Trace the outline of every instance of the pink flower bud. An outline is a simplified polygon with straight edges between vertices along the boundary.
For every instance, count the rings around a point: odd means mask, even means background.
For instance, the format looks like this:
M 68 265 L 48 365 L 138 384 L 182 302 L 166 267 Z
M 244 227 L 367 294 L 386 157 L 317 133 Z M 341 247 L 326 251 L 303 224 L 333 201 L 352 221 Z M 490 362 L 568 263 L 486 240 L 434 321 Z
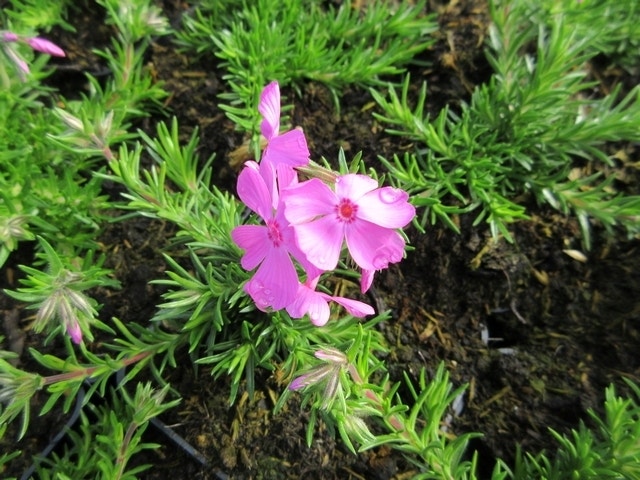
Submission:
M 15 62 L 20 69 L 21 70 L 25 73 L 30 73 L 30 69 L 27 63 L 23 60 L 18 58 L 18 59 L 15 60 Z
M 3 35 L 2 40 L 5 42 L 14 42 L 18 40 L 19 39 L 18 35 L 12 32 L 5 32 Z
M 77 345 L 81 343 L 82 341 L 82 332 L 79 325 L 77 321 L 73 321 L 67 328 L 67 332 L 73 342 Z
M 4 50 L 6 55 L 8 56 L 21 71 L 28 74 L 30 71 L 28 64 L 15 52 L 13 48 L 5 48 Z
M 45 39 L 39 37 L 27 38 L 27 42 L 34 50 L 54 56 L 65 57 L 64 51 L 59 47 L 53 43 Z

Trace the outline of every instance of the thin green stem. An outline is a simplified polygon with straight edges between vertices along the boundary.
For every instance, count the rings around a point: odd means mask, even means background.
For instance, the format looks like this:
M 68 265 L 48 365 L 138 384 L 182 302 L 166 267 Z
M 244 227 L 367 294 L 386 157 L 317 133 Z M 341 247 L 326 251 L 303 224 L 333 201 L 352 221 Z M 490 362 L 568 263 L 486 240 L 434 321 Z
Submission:
M 94 366 L 54 375 L 45 377 L 42 386 L 45 386 L 80 377 L 90 377 L 100 366 Z M 122 368 L 135 363 L 136 363 L 152 354 L 152 352 L 148 351 L 140 353 L 122 361 Z

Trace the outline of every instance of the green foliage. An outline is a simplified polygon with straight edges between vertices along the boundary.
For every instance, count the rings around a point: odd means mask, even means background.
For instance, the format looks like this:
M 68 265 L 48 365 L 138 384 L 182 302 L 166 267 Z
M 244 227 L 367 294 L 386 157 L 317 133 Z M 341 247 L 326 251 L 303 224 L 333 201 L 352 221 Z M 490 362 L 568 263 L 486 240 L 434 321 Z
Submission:
M 84 291 L 97 286 L 117 288 L 119 284 L 108 277 L 110 271 L 101 267 L 104 257 L 94 262 L 93 251 L 85 252 L 86 257 L 81 261 L 69 252 L 69 257 L 60 257 L 48 242 L 39 237 L 39 241 L 44 253 L 40 256 L 46 266 L 45 272 L 23 264 L 20 268 L 28 275 L 19 281 L 23 286 L 14 291 L 4 290 L 8 295 L 22 302 L 27 303 L 29 308 L 38 310 L 33 328 L 36 333 L 46 330 L 50 332 L 57 332 L 62 328 L 67 331 L 77 325 L 84 336 L 89 340 L 94 340 L 89 326 L 97 321 L 96 302 L 85 294 Z
M 488 58 L 494 70 L 491 80 L 475 90 L 469 104 L 462 104 L 459 114 L 446 107 L 433 121 L 423 110 L 427 92 L 423 84 L 415 108 L 410 106 L 408 76 L 399 94 L 391 86 L 387 97 L 376 91 L 371 91 L 384 112 L 376 117 L 387 124 L 391 133 L 405 136 L 417 142 L 417 152 L 390 160 L 381 159 L 401 187 L 413 193 L 415 204 L 426 207 L 421 226 L 438 219 L 457 230 L 452 215 L 476 211 L 475 224 L 486 221 L 495 235 L 501 234 L 510 239 L 509 222 L 528 217 L 520 199 L 527 194 L 565 213 L 572 213 L 580 219 L 585 247 L 590 247 L 590 220 L 597 220 L 609 231 L 620 224 L 632 235 L 640 231 L 640 198 L 619 195 L 612 186 L 613 178 L 602 178 L 602 174 L 584 175 L 573 169 L 587 162 L 597 169 L 599 165 L 614 165 L 606 146 L 609 141 L 639 141 L 640 89 L 636 87 L 623 96 L 619 85 L 601 97 L 593 97 L 594 83 L 588 76 L 587 62 L 603 47 L 602 40 L 620 24 L 609 24 L 594 10 L 584 9 L 581 15 L 565 14 L 556 1 L 551 16 L 537 2 L 521 0 L 507 3 L 496 1 L 491 4 L 493 23 L 490 32 Z M 585 22 L 576 27 L 572 20 Z
M 105 207 L 105 198 L 100 195 L 100 185 L 96 180 L 88 179 L 81 174 L 83 163 L 77 154 L 68 154 L 53 147 L 47 141 L 47 134 L 57 130 L 57 122 L 49 109 L 45 108 L 39 98 L 47 92 L 34 78 L 22 84 L 14 78 L 0 96 L 0 194 L 0 265 L 4 264 L 9 255 L 21 241 L 34 239 L 37 233 L 53 243 L 60 243 L 62 248 L 92 246 L 101 212 Z M 43 65 L 41 61 L 31 64 L 31 72 L 37 72 Z M 1 71 L 5 64 L 0 64 Z
M 310 403 L 312 408 L 307 437 L 310 443 L 317 420 L 321 417 L 332 429 L 337 429 L 343 441 L 355 453 L 354 442 L 362 451 L 383 445 L 387 445 L 404 453 L 409 461 L 417 466 L 422 473 L 412 478 L 423 479 L 453 478 L 458 479 L 475 478 L 476 457 L 469 461 L 463 459 L 467 449 L 468 442 L 479 434 L 464 434 L 449 440 L 442 427 L 447 421 L 445 417 L 453 401 L 464 394 L 464 386 L 454 390 L 442 362 L 431 379 L 427 380 L 425 370 L 421 371 L 417 387 L 407 375 L 405 379 L 412 398 L 406 404 L 397 393 L 400 384 L 390 385 L 387 374 L 380 380 L 380 375 L 386 373 L 384 365 L 370 353 L 384 351 L 383 343 L 369 330 L 360 330 L 359 335 L 346 344 L 346 353 L 341 361 L 338 354 L 331 354 L 336 363 L 321 364 L 303 373 L 304 403 Z M 371 432 L 369 424 L 375 421 L 389 433 L 375 435 Z M 333 351 L 330 347 L 319 351 Z M 283 395 L 280 404 L 285 400 Z
M 546 0 L 539 2 L 545 13 L 545 17 L 550 18 L 557 14 L 564 16 L 567 24 L 572 26 L 577 37 L 585 37 L 589 38 L 590 47 L 598 53 L 605 55 L 617 64 L 629 69 L 632 73 L 637 73 L 640 56 L 640 25 L 637 20 L 640 10 L 640 6 L 637 2 L 631 1 L 612 2 L 605 0 L 584 0 L 579 2 L 571 0 Z M 606 34 L 597 33 L 602 26 L 606 26 Z
M 21 415 L 22 419 L 21 427 L 19 431 L 19 437 L 23 437 L 28 428 L 30 416 L 30 403 L 31 398 L 44 384 L 43 378 L 35 374 L 23 371 L 13 366 L 11 362 L 15 359 L 16 355 L 11 352 L 0 350 L 0 439 L 5 433 L 7 424 L 16 418 Z
M 135 45 L 127 40 L 132 36 L 130 23 L 137 25 L 141 22 L 130 15 L 112 23 L 126 30 L 113 44 L 113 49 L 100 52 L 114 75 L 104 86 L 95 78 L 88 76 L 91 92 L 90 97 L 64 102 L 66 109 L 50 109 L 41 99 L 52 92 L 39 82 L 44 78 L 45 57 L 41 56 L 30 64 L 30 74 L 23 80 L 11 73 L 6 62 L 0 63 L 0 80 L 3 84 L 0 105 L 0 267 L 22 240 L 33 240 L 37 234 L 61 252 L 95 248 L 95 239 L 105 219 L 105 212 L 110 206 L 102 191 L 102 181 L 89 172 L 101 157 L 109 157 L 111 146 L 132 137 L 126 130 L 129 126 L 126 122 L 133 117 L 147 115 L 149 110 L 140 108 L 143 103 L 157 104 L 166 94 L 144 68 L 143 54 L 148 44 L 137 33 Z M 13 13 L 15 24 L 24 17 L 26 22 L 31 16 L 28 10 Z M 151 7 L 143 8 L 149 2 L 137 2 L 135 11 L 156 12 Z M 112 7 L 111 14 L 118 13 Z
M 158 391 L 154 391 L 149 383 L 137 385 L 135 394 L 132 399 L 124 389 L 110 389 L 110 404 L 101 406 L 90 405 L 81 414 L 79 427 L 68 432 L 71 442 L 60 455 L 54 453 L 50 458 L 44 460 L 37 468 L 38 476 L 43 479 L 76 478 L 95 478 L 114 480 L 125 479 L 134 480 L 152 465 L 139 465 L 127 471 L 127 465 L 131 457 L 144 450 L 157 448 L 161 445 L 142 442 L 142 436 L 148 425 L 149 421 L 168 409 L 173 408 L 180 402 L 176 400 L 164 403 L 164 399 L 168 392 L 168 386 Z M 100 472 L 98 477 L 95 472 Z
M 588 411 L 595 428 L 588 428 L 583 421 L 577 430 L 572 430 L 571 435 L 567 436 L 551 431 L 558 443 L 558 449 L 554 456 L 549 458 L 544 451 L 536 455 L 524 454 L 519 449 L 514 471 L 504 465 L 500 465 L 514 480 L 538 478 L 550 480 L 560 480 L 569 478 L 600 479 L 635 479 L 640 477 L 640 386 L 626 379 L 627 384 L 632 391 L 632 396 L 627 398 L 617 397 L 613 386 L 608 387 L 605 394 L 604 417 L 600 417 L 592 410 Z
M 97 3 L 105 8 L 108 14 L 107 19 L 107 23 L 115 25 L 120 42 L 125 45 L 132 44 L 142 41 L 146 42 L 152 37 L 169 34 L 169 29 L 168 20 L 162 14 L 160 8 L 152 4 L 147 0 L 97 0 Z
M 421 370 L 417 388 L 405 373 L 405 380 L 413 398 L 407 415 L 403 415 L 399 422 L 405 432 L 402 436 L 395 434 L 394 438 L 387 436 L 378 436 L 366 449 L 386 442 L 397 443 L 397 449 L 410 454 L 409 459 L 420 467 L 423 473 L 414 478 L 420 479 L 453 478 L 474 478 L 476 456 L 471 462 L 463 460 L 469 440 L 480 435 L 466 433 L 449 440 L 442 430 L 442 425 L 447 423 L 446 415 L 454 401 L 463 395 L 466 386 L 453 389 L 442 362 L 429 382 L 427 381 L 425 370 Z M 394 414 L 390 410 L 385 422 L 392 431 L 397 427 L 398 418 L 394 419 Z
M 50 31 L 52 27 L 59 26 L 69 31 L 74 31 L 73 26 L 66 21 L 67 13 L 68 9 L 75 3 L 71 0 L 59 0 L 55 1 L 43 0 L 10 0 L 11 7 L 3 11 L 13 21 L 14 27 L 35 31 L 45 30 Z
M 225 2 L 212 1 L 202 2 L 193 15 L 184 19 L 184 29 L 178 33 L 178 40 L 184 49 L 202 55 L 215 53 L 226 72 L 224 78 L 232 91 L 219 96 L 225 102 L 222 107 L 241 128 L 254 132 L 259 118 L 255 108 L 262 87 L 276 78 L 282 87 L 291 84 L 299 87 L 302 81 L 312 80 L 325 84 L 331 89 L 337 101 L 340 91 L 347 85 L 367 86 L 380 84 L 380 77 L 402 73 L 405 67 L 420 52 L 430 47 L 434 41 L 431 35 L 437 28 L 433 15 L 423 15 L 426 2 L 401 2 L 393 7 L 389 1 L 372 1 L 360 10 L 349 2 L 343 2 L 340 7 L 324 9 L 318 0 L 286 0 L 281 2 L 259 1 Z

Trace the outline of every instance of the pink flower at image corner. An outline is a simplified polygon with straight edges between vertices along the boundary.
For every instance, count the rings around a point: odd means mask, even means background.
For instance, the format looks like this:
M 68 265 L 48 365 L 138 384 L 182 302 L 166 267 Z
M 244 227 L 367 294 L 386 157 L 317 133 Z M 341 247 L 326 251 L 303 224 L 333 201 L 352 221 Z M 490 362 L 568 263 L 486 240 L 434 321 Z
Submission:
M 384 269 L 391 263 L 397 263 L 403 258 L 405 241 L 396 230 L 407 225 L 415 217 L 415 207 L 408 202 L 409 196 L 405 191 L 390 187 L 379 188 L 377 181 L 365 175 L 349 174 L 336 178 L 335 191 L 318 179 L 313 179 L 288 187 L 281 196 L 285 207 L 284 216 L 293 226 L 298 247 L 306 254 L 308 261 L 320 269 L 328 271 L 336 268 L 344 241 L 354 262 L 365 271 L 369 286 L 374 271 Z
M 7 31 L 1 33 L 0 39 L 2 42 L 7 43 L 22 42 L 28 44 L 33 50 L 53 56 L 62 57 L 66 56 L 65 52 L 59 46 L 52 42 L 41 37 L 23 37 L 13 32 Z
M 64 51 L 57 45 L 50 41 L 40 37 L 23 37 L 13 32 L 6 31 L 0 33 L 0 43 L 6 43 L 23 42 L 29 45 L 33 50 L 54 56 L 61 57 L 65 57 L 66 55 Z M 3 51 L 19 69 L 23 73 L 30 73 L 29 65 L 24 60 L 15 50 L 8 46 L 6 46 Z
M 273 208 L 277 207 L 279 196 L 279 191 L 288 186 L 297 182 L 297 174 L 294 167 L 308 165 L 310 155 L 305 136 L 302 130 L 297 128 L 280 134 L 280 104 L 281 100 L 278 82 L 274 81 L 267 85 L 261 93 L 258 109 L 263 118 L 261 125 L 261 132 L 267 143 L 262 155 L 260 166 L 261 173 L 273 197 Z
M 293 230 L 284 217 L 282 207 L 274 212 L 272 205 L 272 196 L 256 162 L 248 161 L 239 176 L 237 189 L 240 199 L 264 221 L 265 225 L 242 225 L 234 228 L 231 233 L 232 240 L 245 252 L 241 259 L 241 266 L 248 271 L 258 267 L 257 271 L 244 288 L 261 310 L 265 311 L 269 308 L 279 310 L 291 304 L 295 299 L 299 284 L 297 272 L 291 257 L 295 258 L 310 274 L 319 275 L 320 271 L 308 262 L 295 243 Z
M 60 57 L 66 57 L 65 52 L 58 46 L 52 42 L 40 37 L 34 37 L 26 39 L 27 44 L 34 50 L 50 55 Z

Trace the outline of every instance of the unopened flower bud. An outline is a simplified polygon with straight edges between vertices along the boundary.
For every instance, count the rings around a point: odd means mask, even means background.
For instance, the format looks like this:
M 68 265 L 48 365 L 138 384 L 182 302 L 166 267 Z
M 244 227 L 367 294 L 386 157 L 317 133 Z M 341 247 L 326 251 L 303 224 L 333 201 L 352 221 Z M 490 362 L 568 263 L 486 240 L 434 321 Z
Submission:
M 24 73 L 28 74 L 30 71 L 28 64 L 15 52 L 13 48 L 6 47 L 8 48 L 4 48 L 5 53 L 11 60 L 19 69 L 19 72 L 21 79 L 24 79 Z
M 115 111 L 111 110 L 100 120 L 99 129 L 97 133 L 103 140 L 109 135 L 112 128 L 113 120 L 114 116 L 114 112 Z
M 2 40 L 5 42 L 14 42 L 18 41 L 19 38 L 18 35 L 12 32 L 4 32 L 2 36 Z
M 82 332 L 79 325 L 78 321 L 71 321 L 67 326 L 67 333 L 75 344 L 78 345 L 82 342 Z
M 79 118 L 60 108 L 55 108 L 55 112 L 59 117 L 68 127 L 72 129 L 80 132 L 84 131 L 84 126 L 82 122 Z
M 48 54 L 53 56 L 64 57 L 66 56 L 63 50 L 59 47 L 53 43 L 45 39 L 38 37 L 34 37 L 26 40 L 30 47 L 37 51 Z

